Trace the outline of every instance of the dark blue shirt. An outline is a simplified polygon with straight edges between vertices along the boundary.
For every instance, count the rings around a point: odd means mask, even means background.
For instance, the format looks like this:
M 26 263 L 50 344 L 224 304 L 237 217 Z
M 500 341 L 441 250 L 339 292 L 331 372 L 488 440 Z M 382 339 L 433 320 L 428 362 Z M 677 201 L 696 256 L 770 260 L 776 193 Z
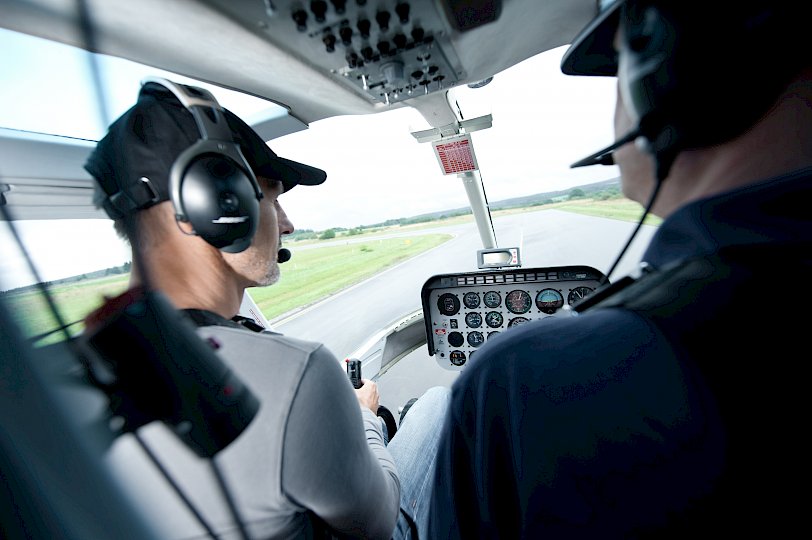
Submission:
M 662 223 L 643 257 L 656 271 L 604 303 L 577 316 L 536 321 L 510 330 L 484 345 L 453 386 L 451 407 L 440 449 L 431 518 L 432 538 L 619 538 L 753 534 L 779 535 L 804 524 L 806 496 L 794 496 L 796 482 L 805 488 L 809 459 L 807 401 L 810 385 L 804 373 L 810 358 L 807 336 L 812 274 L 812 170 L 805 170 L 689 204 Z

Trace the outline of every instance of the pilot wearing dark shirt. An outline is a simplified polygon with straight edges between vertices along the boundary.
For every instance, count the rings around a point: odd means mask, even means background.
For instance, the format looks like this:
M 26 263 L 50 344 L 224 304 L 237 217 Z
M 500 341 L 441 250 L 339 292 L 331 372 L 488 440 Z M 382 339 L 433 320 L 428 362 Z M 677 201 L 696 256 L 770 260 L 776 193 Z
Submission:
M 561 63 L 566 74 L 618 76 L 615 128 L 618 142 L 591 161 L 618 164 L 624 193 L 664 219 L 642 258 L 646 269 L 635 279 L 619 280 L 572 316 L 532 322 L 511 330 L 484 344 L 454 385 L 440 450 L 431 518 L 432 538 L 620 538 L 757 534 L 779 537 L 804 528 L 805 502 L 791 487 L 807 473 L 805 352 L 806 312 L 812 298 L 812 68 L 802 28 L 805 8 L 790 2 L 680 2 L 623 0 L 610 3 L 576 39 Z

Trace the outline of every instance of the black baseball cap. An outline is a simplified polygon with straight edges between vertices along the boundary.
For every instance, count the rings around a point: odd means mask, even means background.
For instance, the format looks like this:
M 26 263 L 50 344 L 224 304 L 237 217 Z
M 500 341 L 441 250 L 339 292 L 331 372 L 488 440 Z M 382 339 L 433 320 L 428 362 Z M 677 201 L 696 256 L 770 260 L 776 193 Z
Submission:
M 116 219 L 170 199 L 169 191 L 170 173 L 175 159 L 185 150 L 197 142 L 200 136 L 194 117 L 167 88 L 155 83 L 147 83 L 142 86 L 137 103 L 113 123 L 104 138 L 100 140 L 85 164 L 85 168 L 96 180 L 100 189 L 96 190 L 95 203 L 103 208 L 111 218 Z M 318 185 L 326 180 L 326 172 L 320 169 L 277 156 L 250 126 L 225 108 L 224 113 L 233 138 L 255 175 L 280 181 L 286 191 L 297 185 Z
M 598 15 L 585 27 L 578 34 L 573 40 L 572 44 L 563 56 L 561 63 L 561 69 L 564 74 L 575 75 L 611 76 L 617 75 L 618 65 L 617 54 L 613 45 L 614 37 L 619 24 L 620 16 L 620 8 L 625 0 L 601 0 Z

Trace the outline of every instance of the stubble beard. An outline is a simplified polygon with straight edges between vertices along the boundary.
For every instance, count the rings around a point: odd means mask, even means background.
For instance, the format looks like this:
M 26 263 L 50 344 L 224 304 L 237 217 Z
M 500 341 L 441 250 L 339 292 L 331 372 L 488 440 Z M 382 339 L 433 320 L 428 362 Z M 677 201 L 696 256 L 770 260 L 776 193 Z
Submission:
M 254 253 L 243 267 L 243 274 L 251 283 L 250 287 L 263 287 L 271 285 L 277 282 L 280 277 L 280 271 L 278 263 L 274 257 L 267 257 L 261 256 L 257 253 Z
M 262 278 L 258 280 L 256 286 L 261 287 L 269 286 L 274 284 L 279 281 L 280 275 L 280 271 L 278 263 L 274 260 L 275 261 L 270 261 Z

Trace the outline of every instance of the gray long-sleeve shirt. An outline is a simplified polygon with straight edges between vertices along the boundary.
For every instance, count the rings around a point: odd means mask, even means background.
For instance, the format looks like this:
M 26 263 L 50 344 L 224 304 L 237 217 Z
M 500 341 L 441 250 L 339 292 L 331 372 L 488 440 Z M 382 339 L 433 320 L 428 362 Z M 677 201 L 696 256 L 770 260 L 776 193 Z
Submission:
M 238 327 L 208 326 L 197 329 L 200 336 L 218 341 L 220 355 L 261 401 L 260 411 L 245 431 L 216 457 L 249 535 L 253 538 L 304 538 L 318 536 L 322 521 L 334 534 L 373 538 L 390 538 L 398 517 L 400 485 L 395 465 L 383 441 L 379 419 L 370 410 L 361 408 L 341 364 L 321 345 L 267 332 L 257 333 Z M 132 491 L 136 501 L 167 538 L 205 538 L 207 534 L 130 436 L 120 438 L 111 449 L 108 463 Z M 217 534 L 223 538 L 238 537 L 239 533 L 208 461 L 198 458 L 162 424 L 154 423 L 140 430 L 143 438 Z

